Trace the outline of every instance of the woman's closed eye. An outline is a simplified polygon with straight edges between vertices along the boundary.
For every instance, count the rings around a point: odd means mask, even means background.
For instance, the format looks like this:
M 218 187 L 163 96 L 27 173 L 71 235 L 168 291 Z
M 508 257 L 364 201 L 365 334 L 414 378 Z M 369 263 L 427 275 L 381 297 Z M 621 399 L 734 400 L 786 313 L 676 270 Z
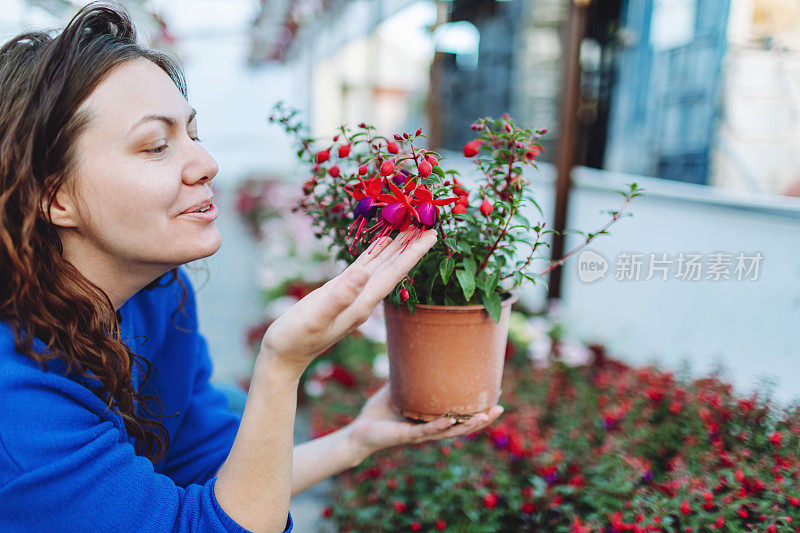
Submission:
M 163 152 L 168 146 L 168 144 L 164 144 L 155 148 L 146 150 L 146 152 L 151 153 L 158 154 L 163 153 Z M 190 137 L 193 141 L 198 142 L 202 142 L 202 141 L 199 137 L 195 136 L 196 137 Z

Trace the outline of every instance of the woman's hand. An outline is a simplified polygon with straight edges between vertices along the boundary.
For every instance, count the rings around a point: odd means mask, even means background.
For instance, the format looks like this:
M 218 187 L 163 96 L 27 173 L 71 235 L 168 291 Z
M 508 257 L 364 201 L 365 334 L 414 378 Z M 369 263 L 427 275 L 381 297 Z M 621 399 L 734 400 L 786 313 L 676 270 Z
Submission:
M 503 408 L 497 404 L 490 410 L 488 415 L 481 413 L 462 423 L 456 424 L 449 418 L 442 418 L 426 423 L 418 423 L 410 422 L 394 411 L 391 402 L 389 381 L 366 402 L 359 415 L 346 428 L 350 433 L 350 439 L 355 449 L 355 455 L 362 460 L 376 451 L 402 444 L 418 443 L 454 437 L 479 431 L 493 422 L 502 414 Z
M 393 239 L 384 238 L 370 246 L 343 273 L 317 289 L 298 302 L 271 324 L 263 338 L 259 356 L 275 359 L 299 376 L 314 358 L 365 322 L 377 304 L 381 302 L 419 260 L 436 242 L 436 230 L 426 230 L 403 250 L 415 229 L 411 228 Z

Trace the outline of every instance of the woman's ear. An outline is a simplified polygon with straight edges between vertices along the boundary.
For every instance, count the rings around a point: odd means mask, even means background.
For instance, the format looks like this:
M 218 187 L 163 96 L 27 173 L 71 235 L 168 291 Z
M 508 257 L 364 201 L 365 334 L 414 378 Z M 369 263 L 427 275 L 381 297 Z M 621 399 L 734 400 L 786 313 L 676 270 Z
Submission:
M 71 227 L 78 227 L 80 218 L 74 199 L 69 193 L 64 186 L 60 186 L 49 207 L 49 216 L 53 225 L 66 228 Z M 42 209 L 45 214 L 48 214 L 47 198 L 42 199 Z

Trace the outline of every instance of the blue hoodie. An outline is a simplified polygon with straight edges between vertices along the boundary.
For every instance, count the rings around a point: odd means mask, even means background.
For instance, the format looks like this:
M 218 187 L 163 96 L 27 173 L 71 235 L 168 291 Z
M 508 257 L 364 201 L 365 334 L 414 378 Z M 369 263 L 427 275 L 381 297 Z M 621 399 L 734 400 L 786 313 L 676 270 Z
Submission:
M 132 350 L 152 363 L 152 370 L 142 392 L 159 397 L 163 405 L 163 424 L 171 437 L 166 457 L 154 466 L 149 459 L 135 454 L 135 440 L 127 434 L 122 417 L 108 409 L 90 389 L 98 389 L 101 383 L 95 378 L 79 377 L 75 371 L 66 376 L 66 366 L 59 360 L 50 361 L 45 372 L 36 361 L 14 350 L 13 331 L 8 323 L 0 321 L 0 532 L 96 531 L 135 532 L 247 532 L 220 508 L 214 494 L 215 474 L 230 452 L 241 418 L 226 409 L 226 397 L 208 383 L 212 368 L 205 339 L 197 330 L 196 302 L 191 283 L 181 267 L 179 275 L 189 291 L 184 313 L 176 312 L 183 291 L 169 273 L 160 279 L 157 288 L 140 290 L 119 309 L 121 337 Z M 135 387 L 141 383 L 144 373 L 134 362 L 133 375 Z M 35 338 L 34 349 L 41 350 L 45 344 Z M 289 513 L 285 531 L 292 531 L 292 520 Z M 157 405 L 147 404 L 157 414 Z

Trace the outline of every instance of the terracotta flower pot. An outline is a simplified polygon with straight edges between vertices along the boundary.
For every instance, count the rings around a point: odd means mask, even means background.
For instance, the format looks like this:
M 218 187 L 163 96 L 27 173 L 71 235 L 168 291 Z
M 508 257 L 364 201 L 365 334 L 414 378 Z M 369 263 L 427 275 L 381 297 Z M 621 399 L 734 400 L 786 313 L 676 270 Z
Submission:
M 398 309 L 384 300 L 384 313 L 387 331 L 387 347 L 390 365 L 390 387 L 393 404 L 399 413 L 411 419 L 429 421 L 444 416 L 465 420 L 480 412 L 487 412 L 499 400 L 511 305 L 517 298 L 514 294 L 503 302 L 500 321 L 496 324 L 481 305 L 457 306 L 417 305 L 413 314 L 404 307 Z

